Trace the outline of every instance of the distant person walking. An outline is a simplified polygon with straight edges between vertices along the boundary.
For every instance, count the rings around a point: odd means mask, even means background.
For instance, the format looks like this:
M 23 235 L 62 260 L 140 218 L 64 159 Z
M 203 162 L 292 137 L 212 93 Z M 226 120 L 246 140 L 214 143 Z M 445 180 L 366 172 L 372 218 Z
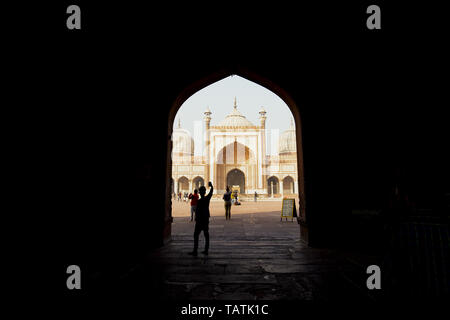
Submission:
M 226 220 L 231 219 L 231 208 L 232 204 L 231 199 L 232 194 L 230 190 L 229 186 L 226 187 L 226 192 L 223 196 L 225 210 L 225 214 Z
M 205 239 L 205 250 L 201 252 L 208 256 L 209 244 L 209 221 L 210 213 L 209 208 L 210 200 L 213 194 L 213 186 L 211 182 L 207 183 L 210 188 L 209 194 L 205 196 L 206 192 L 206 187 L 202 186 L 198 189 L 201 197 L 197 202 L 197 206 L 195 216 L 195 222 L 196 220 L 194 235 L 194 247 L 193 251 L 189 253 L 190 255 L 197 256 L 198 242 L 199 238 L 199 234 L 203 231 Z
M 257 196 L 258 196 L 256 191 L 255 190 L 254 197 L 254 201 L 257 202 Z
M 192 222 L 195 215 L 195 212 L 197 207 L 197 203 L 199 198 L 198 191 L 196 188 L 194 191 L 194 194 L 189 194 L 189 199 L 191 199 L 191 208 L 190 206 L 191 212 L 191 217 L 190 221 Z

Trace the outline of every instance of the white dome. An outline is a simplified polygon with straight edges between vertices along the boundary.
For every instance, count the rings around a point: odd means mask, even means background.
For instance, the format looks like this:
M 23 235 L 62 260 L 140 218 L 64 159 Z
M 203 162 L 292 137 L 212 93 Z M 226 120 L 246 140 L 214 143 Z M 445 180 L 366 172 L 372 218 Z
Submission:
M 296 138 L 295 129 L 292 121 L 291 124 L 290 128 L 282 133 L 279 140 L 279 153 L 297 152 L 296 151 Z
M 218 126 L 227 127 L 243 127 L 254 126 L 254 124 L 252 123 L 244 116 L 237 110 L 236 99 L 235 102 L 233 110 L 230 114 L 225 117 L 225 119 L 221 121 L 218 125 Z
M 174 129 L 172 136 L 173 146 L 173 152 L 186 154 L 191 155 L 195 154 L 194 153 L 194 141 L 191 136 L 189 132 L 189 131 L 186 130 L 181 128 L 179 122 L 178 127 L 179 128 Z

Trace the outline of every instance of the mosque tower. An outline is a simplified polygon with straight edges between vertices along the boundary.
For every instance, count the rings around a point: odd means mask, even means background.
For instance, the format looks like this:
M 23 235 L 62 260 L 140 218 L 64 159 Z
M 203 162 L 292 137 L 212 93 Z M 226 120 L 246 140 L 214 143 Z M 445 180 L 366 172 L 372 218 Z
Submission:
M 205 131 L 205 154 L 204 152 L 206 166 L 205 175 L 205 184 L 207 184 L 211 180 L 209 176 L 211 162 L 210 155 L 210 128 L 211 116 L 212 112 L 210 110 L 208 106 L 204 113 Z

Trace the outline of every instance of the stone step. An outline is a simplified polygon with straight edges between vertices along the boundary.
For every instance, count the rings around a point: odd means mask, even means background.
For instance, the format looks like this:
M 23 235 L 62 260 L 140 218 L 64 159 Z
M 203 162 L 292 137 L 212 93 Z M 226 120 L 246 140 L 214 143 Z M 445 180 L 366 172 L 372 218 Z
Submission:
M 199 253 L 199 257 L 193 258 L 168 258 L 162 257 L 158 263 L 162 265 L 181 265 L 185 266 L 207 264 L 217 264 L 221 265 L 240 264 L 244 264 L 254 266 L 265 264 L 280 265 L 335 265 L 338 263 L 334 260 L 324 259 L 323 258 L 313 259 L 298 260 L 286 259 L 247 259 L 243 258 L 241 259 L 229 259 L 205 257 L 200 257 L 201 255 Z
M 256 246 L 260 247 L 265 246 L 273 247 L 281 245 L 297 245 L 304 246 L 301 242 L 293 240 L 289 238 L 275 238 L 269 241 L 265 239 L 257 239 L 253 240 L 241 239 L 236 239 L 227 241 L 225 240 L 210 238 L 210 243 L 214 243 L 221 246 L 230 246 L 243 245 L 252 247 Z M 193 243 L 193 235 L 191 238 L 181 239 L 174 240 L 169 243 L 168 246 L 172 246 L 185 243 Z M 200 237 L 199 241 L 203 241 L 203 237 Z
M 265 260 L 280 259 L 290 259 L 290 255 L 287 253 L 240 253 L 220 252 L 214 251 L 209 253 L 208 259 L 261 259 Z M 189 249 L 183 252 L 168 252 L 164 254 L 166 258 L 186 258 L 186 253 L 192 250 L 191 246 Z
M 221 265 L 217 264 L 209 265 L 197 265 L 186 268 L 185 266 L 176 265 L 167 265 L 164 270 L 168 273 L 185 274 L 261 274 L 265 273 L 282 274 L 309 273 L 307 274 L 326 273 L 336 271 L 336 266 L 320 265 L 301 265 L 297 264 L 293 265 L 269 264 L 263 264 L 255 266 L 239 264 L 235 264 Z
M 165 280 L 170 283 L 215 283 L 219 284 L 223 283 L 228 284 L 244 284 L 248 283 L 255 284 L 275 284 L 277 283 L 276 279 L 274 275 L 265 275 L 239 274 L 219 275 L 191 274 L 187 275 L 183 274 L 168 274 Z

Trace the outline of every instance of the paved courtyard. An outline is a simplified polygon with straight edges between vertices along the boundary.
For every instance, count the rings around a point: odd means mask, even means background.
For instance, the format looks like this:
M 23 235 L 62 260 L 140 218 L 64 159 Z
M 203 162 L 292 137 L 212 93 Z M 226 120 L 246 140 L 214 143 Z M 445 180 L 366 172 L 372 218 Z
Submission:
M 296 218 L 280 221 L 281 209 L 281 200 L 276 201 L 244 202 L 240 205 L 233 205 L 231 209 L 231 220 L 225 220 L 225 214 L 223 200 L 210 201 L 210 237 L 211 241 L 227 239 L 230 240 L 252 240 L 265 238 L 278 239 L 288 242 L 298 240 L 299 236 L 299 228 Z M 172 225 L 172 239 L 178 241 L 188 241 L 192 239 L 195 222 L 190 222 L 190 207 L 189 203 L 176 201 L 172 203 L 174 221 Z

